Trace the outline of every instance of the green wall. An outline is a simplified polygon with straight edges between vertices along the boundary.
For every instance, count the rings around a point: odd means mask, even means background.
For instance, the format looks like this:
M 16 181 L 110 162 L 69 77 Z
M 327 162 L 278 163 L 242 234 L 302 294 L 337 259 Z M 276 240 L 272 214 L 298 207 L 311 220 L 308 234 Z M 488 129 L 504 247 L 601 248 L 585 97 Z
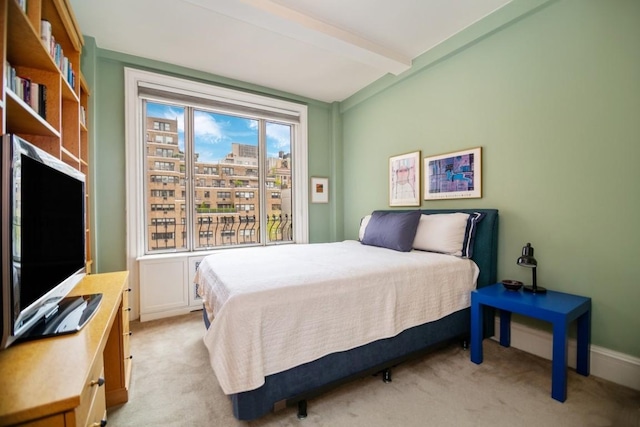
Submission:
M 593 299 L 591 343 L 640 358 L 640 261 L 640 227 L 637 219 L 640 203 L 638 164 L 640 157 L 640 1 L 569 0 L 545 2 L 516 19 L 503 13 L 504 23 L 493 23 L 493 28 L 465 45 L 459 37 L 441 47 L 440 57 L 420 58 L 408 75 L 384 79 L 342 103 L 344 159 L 343 193 L 345 238 L 356 238 L 360 218 L 375 209 L 388 208 L 388 156 L 419 150 L 426 156 L 479 146 L 483 149 L 483 195 L 482 199 L 421 202 L 427 208 L 496 208 L 501 210 L 498 277 L 531 282 L 531 271 L 515 265 L 523 245 L 531 241 L 539 264 L 538 283 L 550 289 L 585 295 Z M 516 1 L 511 7 L 523 7 L 536 2 Z M 467 32 L 478 31 L 478 25 Z
M 388 75 L 341 103 L 327 104 L 226 78 L 98 48 L 91 37 L 86 37 L 82 69 L 92 91 L 89 116 L 90 138 L 94 272 L 126 269 L 124 103 L 124 66 L 139 68 L 302 102 L 309 106 L 309 175 L 330 177 L 330 204 L 309 204 L 310 242 L 320 242 L 356 238 L 360 218 L 375 209 L 388 208 L 388 156 L 419 150 L 425 156 L 480 146 L 483 150 L 483 195 L 481 199 L 422 202 L 423 208 L 479 207 L 500 209 L 499 277 L 530 281 L 530 271 L 514 264 L 526 241 L 535 246 L 540 286 L 593 297 L 592 343 L 640 358 L 640 312 L 636 307 L 640 299 L 639 227 L 634 220 L 640 203 L 636 162 L 640 155 L 640 2 L 636 0 L 516 0 L 415 60 L 412 69 L 399 76 Z
M 86 36 L 81 68 L 91 90 L 89 114 L 91 173 L 90 177 L 94 272 L 104 272 L 126 269 L 125 169 L 126 165 L 124 95 L 124 67 L 131 67 L 215 84 L 302 103 L 308 105 L 308 166 L 309 176 L 331 176 L 332 167 L 332 157 L 339 148 L 340 136 L 335 134 L 334 125 L 335 106 L 325 103 L 173 65 L 100 49 L 92 37 Z M 333 208 L 334 204 L 309 204 L 309 242 L 324 242 L 336 233 L 329 228 L 341 222 Z

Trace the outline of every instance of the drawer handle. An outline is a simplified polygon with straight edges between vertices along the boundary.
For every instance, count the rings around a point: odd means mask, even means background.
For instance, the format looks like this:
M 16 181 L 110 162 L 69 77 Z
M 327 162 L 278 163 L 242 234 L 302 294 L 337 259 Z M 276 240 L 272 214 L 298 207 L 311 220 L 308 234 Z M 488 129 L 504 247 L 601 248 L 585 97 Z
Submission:
M 131 311 L 132 309 L 133 308 L 129 307 L 125 309 L 123 310 L 125 311 Z
M 131 292 L 132 290 L 132 288 L 128 288 L 127 287 L 126 292 Z
M 95 422 L 91 424 L 91 427 L 105 427 L 107 424 L 107 420 L 105 419 L 103 419 L 99 422 Z
M 130 336 L 132 335 L 132 331 L 127 332 L 123 333 L 124 336 L 128 336 L 126 335 Z
M 98 385 L 99 387 L 104 385 L 105 381 L 105 379 L 101 377 L 100 376 L 97 380 L 93 380 L 90 382 L 90 386 Z

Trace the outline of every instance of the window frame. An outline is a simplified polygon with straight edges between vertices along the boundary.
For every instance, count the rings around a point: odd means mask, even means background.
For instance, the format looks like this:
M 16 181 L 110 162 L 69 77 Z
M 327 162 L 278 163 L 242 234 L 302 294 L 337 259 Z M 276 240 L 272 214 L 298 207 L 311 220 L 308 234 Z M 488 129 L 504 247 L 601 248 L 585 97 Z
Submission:
M 165 258 L 173 254 L 145 254 L 145 209 L 144 202 L 145 174 L 143 168 L 146 144 L 142 140 L 145 134 L 143 103 L 138 93 L 139 84 L 148 84 L 162 86 L 178 93 L 196 93 L 214 99 L 241 106 L 247 106 L 268 111 L 285 112 L 298 116 L 299 122 L 294 127 L 294 140 L 295 148 L 292 152 L 294 169 L 292 178 L 293 182 L 292 209 L 296 223 L 293 238 L 296 243 L 308 243 L 308 145 L 307 106 L 302 104 L 208 84 L 171 76 L 125 67 L 125 121 L 127 238 L 127 267 L 132 274 L 137 274 L 137 261 L 141 259 L 150 259 L 161 256 Z M 209 251 L 176 252 L 175 257 L 183 257 L 187 255 L 202 255 L 224 249 L 216 248 Z

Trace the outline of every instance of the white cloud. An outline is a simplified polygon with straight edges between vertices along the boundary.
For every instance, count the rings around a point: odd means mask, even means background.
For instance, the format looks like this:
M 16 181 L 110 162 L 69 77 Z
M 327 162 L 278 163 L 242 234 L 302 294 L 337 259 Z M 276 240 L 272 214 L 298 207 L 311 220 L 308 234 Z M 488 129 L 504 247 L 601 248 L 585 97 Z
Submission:
M 194 117 L 194 131 L 195 135 L 198 140 L 203 140 L 203 142 L 217 143 L 224 140 L 225 136 L 221 125 L 215 119 L 211 114 L 198 114 L 197 111 Z
M 285 125 L 274 123 L 267 123 L 266 129 L 267 137 L 268 144 L 270 149 L 274 149 L 278 150 L 283 149 L 286 151 L 290 151 L 291 139 L 291 128 L 289 125 Z

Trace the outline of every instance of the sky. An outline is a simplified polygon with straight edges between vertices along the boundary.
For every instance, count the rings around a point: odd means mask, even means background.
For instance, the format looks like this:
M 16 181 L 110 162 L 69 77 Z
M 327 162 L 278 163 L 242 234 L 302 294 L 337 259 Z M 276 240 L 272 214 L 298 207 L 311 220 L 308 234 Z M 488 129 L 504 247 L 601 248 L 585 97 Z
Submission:
M 231 152 L 231 143 L 238 143 L 252 145 L 258 145 L 258 121 L 251 119 L 196 110 L 194 114 L 194 130 L 196 151 L 199 155 L 199 161 L 208 162 L 217 162 Z M 267 152 L 269 157 L 278 157 L 278 152 L 282 150 L 286 153 L 291 153 L 290 126 L 277 123 L 267 122 L 266 130 Z M 184 108 L 180 106 L 147 102 L 147 116 L 169 119 L 178 119 L 179 148 L 184 152 Z

